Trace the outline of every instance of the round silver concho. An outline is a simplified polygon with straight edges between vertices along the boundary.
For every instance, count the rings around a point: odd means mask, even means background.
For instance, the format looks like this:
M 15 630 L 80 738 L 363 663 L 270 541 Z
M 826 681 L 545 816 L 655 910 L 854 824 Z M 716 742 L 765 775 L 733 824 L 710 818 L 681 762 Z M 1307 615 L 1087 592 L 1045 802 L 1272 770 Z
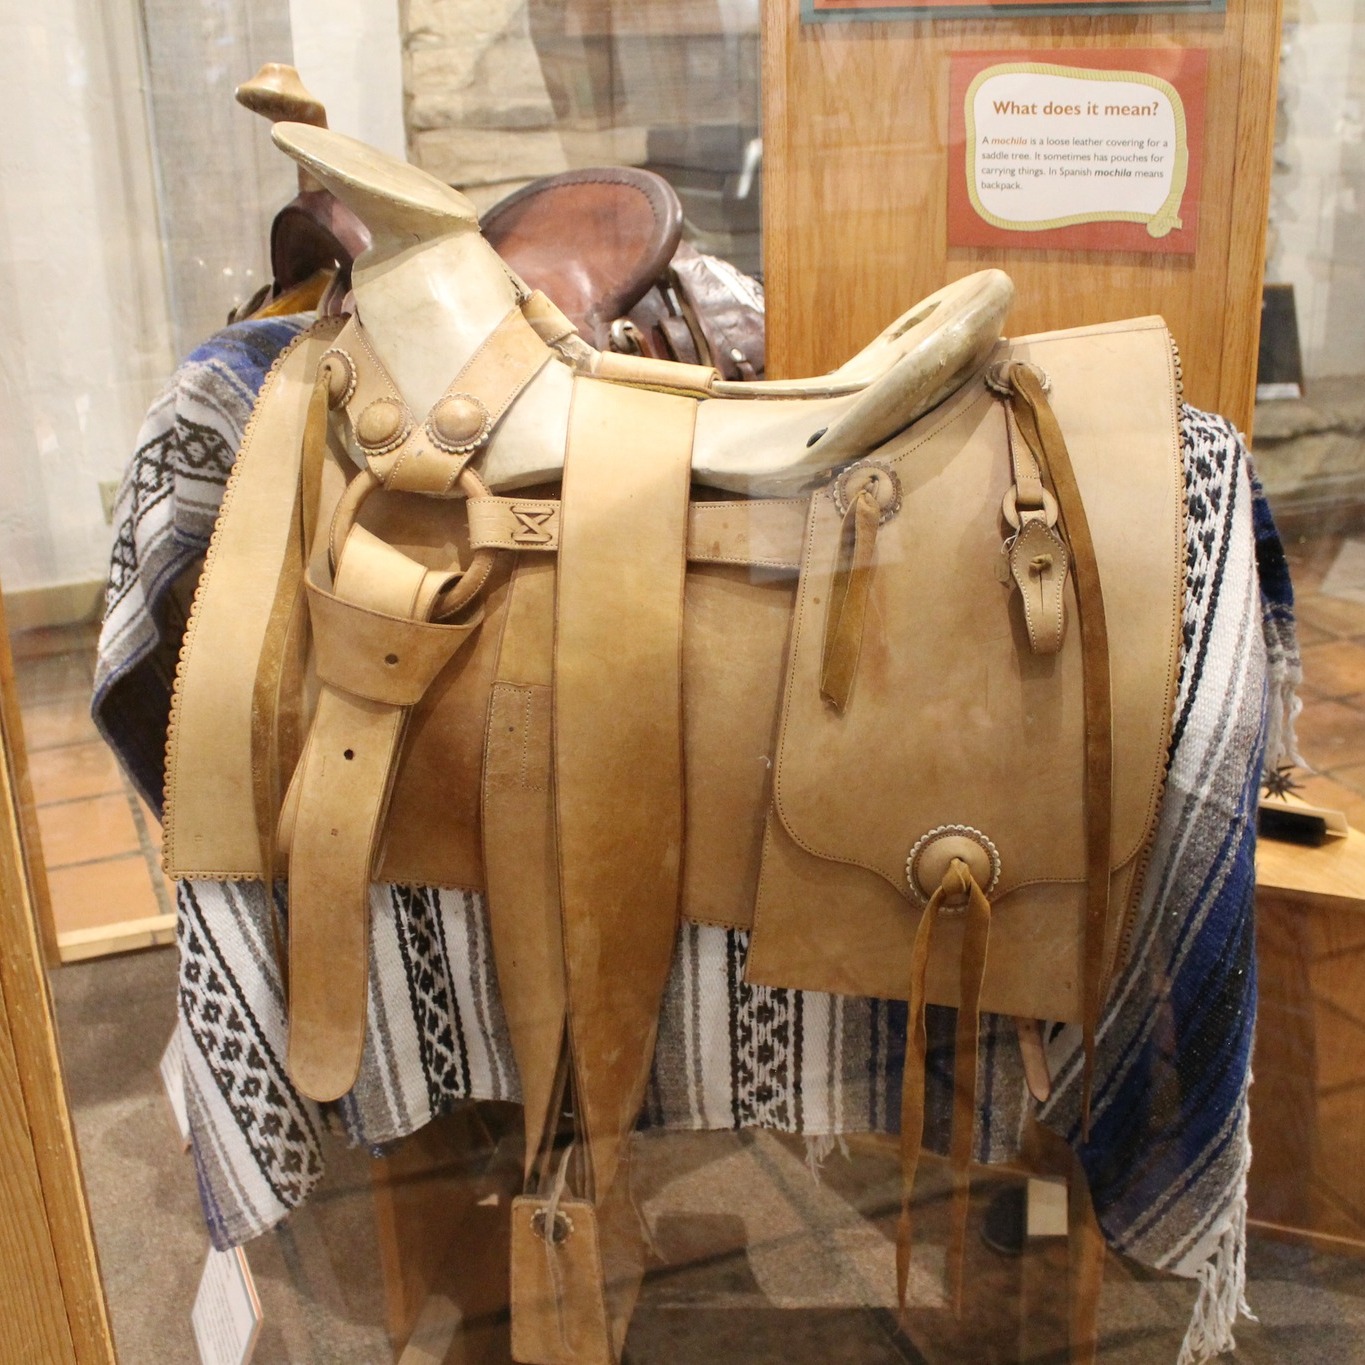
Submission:
M 906 878 L 912 893 L 921 905 L 927 904 L 938 887 L 952 860 L 958 858 L 965 862 L 984 893 L 989 896 L 998 884 L 1001 872 L 1001 859 L 997 847 L 987 835 L 974 827 L 951 823 L 930 830 L 915 842 L 906 861 Z M 952 908 L 959 908 L 966 901 L 962 899 L 945 903 Z
M 870 489 L 880 509 L 879 524 L 884 524 L 898 513 L 902 504 L 902 491 L 898 475 L 887 464 L 869 459 L 859 461 L 845 468 L 836 478 L 831 489 L 834 503 L 840 516 L 844 517 L 855 498 L 865 489 Z

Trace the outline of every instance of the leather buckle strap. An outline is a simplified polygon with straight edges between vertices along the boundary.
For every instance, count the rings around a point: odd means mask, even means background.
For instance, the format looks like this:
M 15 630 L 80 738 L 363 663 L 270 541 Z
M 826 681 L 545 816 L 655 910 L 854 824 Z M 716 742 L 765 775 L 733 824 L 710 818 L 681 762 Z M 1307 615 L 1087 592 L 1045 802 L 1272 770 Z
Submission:
M 1002 516 L 1013 531 L 1003 545 L 1011 576 L 1020 593 L 1031 650 L 1036 654 L 1051 655 L 1060 652 L 1065 635 L 1065 586 L 1071 559 L 1065 542 L 1055 528 L 1060 511 L 1056 497 L 1044 485 L 1039 458 L 1020 428 L 1011 398 L 1010 373 L 1022 365 L 1038 380 L 1040 392 L 1045 392 L 1049 382 L 1043 372 L 1025 362 L 1003 361 L 991 366 L 986 377 L 987 388 L 1004 400 L 1006 431 L 1013 480 L 1002 501 Z
M 291 989 L 288 1056 L 289 1074 L 303 1094 L 320 1101 L 337 1099 L 354 1086 L 364 1047 L 368 972 L 369 889 L 410 708 L 478 627 L 480 616 L 455 625 L 430 623 L 450 583 L 450 572 L 429 570 L 357 525 L 347 533 L 330 592 L 312 580 L 306 583 L 321 690 L 304 752 L 287 801 L 281 842 L 289 844 L 289 956 Z

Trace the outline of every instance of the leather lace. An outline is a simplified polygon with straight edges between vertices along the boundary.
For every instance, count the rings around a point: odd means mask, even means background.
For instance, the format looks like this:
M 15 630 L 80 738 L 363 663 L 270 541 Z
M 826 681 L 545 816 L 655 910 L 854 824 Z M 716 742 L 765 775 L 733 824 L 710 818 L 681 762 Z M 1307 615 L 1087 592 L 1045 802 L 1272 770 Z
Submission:
M 1112 697 L 1107 623 L 1095 549 L 1082 499 L 1063 435 L 1036 371 L 1024 364 L 1012 362 L 1003 369 L 1009 385 L 1009 402 L 1021 434 L 1050 482 L 1059 507 L 1059 518 L 1074 561 L 1075 589 L 1082 648 L 1084 729 L 1084 794 L 1086 897 L 1082 990 L 1084 1071 L 1082 1105 L 1082 1134 L 1088 1140 L 1095 1059 L 1095 1039 L 1105 982 L 1104 954 L 1109 915 L 1113 796 Z
M 922 915 L 913 944 L 901 1110 L 901 1200 L 896 1249 L 898 1307 L 903 1318 L 906 1308 L 913 1233 L 912 1214 L 913 1189 L 923 1142 L 927 1048 L 926 1011 L 926 978 L 934 927 L 947 902 L 966 896 L 965 930 L 960 967 L 960 993 L 954 1053 L 954 1103 L 950 1158 L 953 1177 L 952 1230 L 948 1258 L 949 1292 L 956 1311 L 960 1311 L 976 1102 L 980 997 L 986 969 L 991 913 L 990 903 L 963 860 L 953 859 Z
M 882 513 L 870 488 L 864 488 L 851 502 L 843 518 L 839 550 L 832 579 L 824 640 L 820 689 L 822 697 L 842 713 L 847 708 L 858 666 L 867 605 L 874 568 L 876 536 Z

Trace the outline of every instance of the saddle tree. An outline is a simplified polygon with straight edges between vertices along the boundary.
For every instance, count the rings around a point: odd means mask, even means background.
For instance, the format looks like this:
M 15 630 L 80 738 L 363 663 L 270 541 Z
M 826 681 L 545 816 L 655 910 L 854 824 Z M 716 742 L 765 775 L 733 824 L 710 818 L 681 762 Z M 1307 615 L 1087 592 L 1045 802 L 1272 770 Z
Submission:
M 949 285 L 904 314 L 840 370 L 811 380 L 738 383 L 716 380 L 699 406 L 692 466 L 695 481 L 708 486 L 755 496 L 784 496 L 807 490 L 837 468 L 877 448 L 951 393 L 994 352 L 1014 290 L 1006 274 L 990 269 Z M 276 143 L 363 220 L 372 235 L 372 247 L 355 262 L 353 279 L 357 308 L 372 342 L 413 412 L 426 413 L 455 374 L 521 297 L 518 283 L 479 232 L 477 213 L 467 198 L 427 173 L 336 132 L 298 123 L 277 123 L 271 132 Z M 546 366 L 533 382 L 534 398 L 511 412 L 482 459 L 481 476 L 492 489 L 512 489 L 556 480 L 562 467 L 572 370 L 565 362 Z M 576 366 L 595 372 L 600 355 L 580 341 L 574 355 Z

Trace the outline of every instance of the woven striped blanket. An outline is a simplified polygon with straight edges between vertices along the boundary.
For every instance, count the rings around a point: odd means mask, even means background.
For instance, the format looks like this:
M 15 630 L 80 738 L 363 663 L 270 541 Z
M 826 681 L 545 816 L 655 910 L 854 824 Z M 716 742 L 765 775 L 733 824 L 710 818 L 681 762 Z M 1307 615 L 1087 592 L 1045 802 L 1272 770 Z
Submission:
M 1292 710 L 1297 661 L 1289 583 L 1270 518 L 1240 437 L 1226 421 L 1185 406 L 1181 418 L 1187 493 L 1187 576 L 1180 680 L 1165 796 L 1129 957 L 1100 1024 L 1094 1118 L 1088 1143 L 1079 1135 L 1080 1041 L 1076 1028 L 1052 1028 L 1047 1044 L 1055 1091 L 1039 1117 L 1079 1150 L 1108 1242 L 1144 1265 L 1196 1279 L 1201 1286 L 1181 1365 L 1227 1350 L 1243 1299 L 1250 1055 L 1255 1013 L 1253 918 L 1255 810 L 1268 716 L 1277 751 L 1292 751 Z M 340 1103 L 319 1108 L 296 1093 L 284 1069 L 285 1015 L 263 888 L 255 884 L 194 881 L 179 884 L 180 1019 L 194 1150 L 206 1217 L 216 1246 L 236 1245 L 270 1228 L 307 1197 L 323 1173 L 325 1128 L 372 1147 L 406 1135 L 467 1099 L 518 1099 L 518 1082 L 496 988 L 485 905 L 477 893 L 374 885 L 368 1043 L 358 1086 Z M 681 929 L 642 1123 L 675 1130 L 765 1127 L 818 1139 L 896 1128 L 906 1032 L 905 1004 L 746 986 L 744 932 L 688 925 Z M 173 584 L 196 566 L 206 546 L 215 502 L 265 368 L 299 323 L 238 324 L 192 355 L 149 417 L 126 481 L 94 705 L 97 721 L 149 797 L 159 796 L 160 754 L 179 619 L 166 605 Z M 983 1020 L 976 1157 L 992 1162 L 1013 1156 L 1031 1106 L 1010 1022 Z M 953 1011 L 931 1009 L 926 1144 L 946 1150 L 952 1086 Z M 150 679 L 145 705 L 128 703 L 128 680 Z

